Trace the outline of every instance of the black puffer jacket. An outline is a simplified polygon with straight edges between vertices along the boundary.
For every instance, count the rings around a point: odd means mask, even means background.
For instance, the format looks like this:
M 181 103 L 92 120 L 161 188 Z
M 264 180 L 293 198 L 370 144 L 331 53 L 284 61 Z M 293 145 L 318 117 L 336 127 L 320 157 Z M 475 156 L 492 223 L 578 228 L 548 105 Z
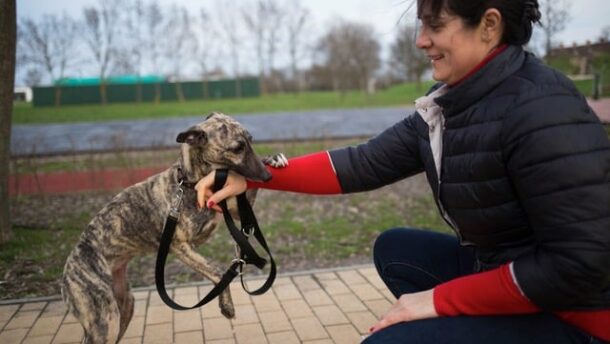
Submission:
M 447 213 L 462 243 L 476 245 L 479 262 L 487 269 L 513 261 L 517 282 L 528 298 L 545 310 L 610 308 L 610 142 L 599 120 L 569 80 L 518 47 L 510 46 L 471 77 L 436 100 L 443 109 L 445 120 L 441 177 L 437 176 L 429 141 L 428 126 L 416 112 L 363 145 L 330 151 L 343 192 L 353 192 L 373 189 L 425 171 L 437 202 Z

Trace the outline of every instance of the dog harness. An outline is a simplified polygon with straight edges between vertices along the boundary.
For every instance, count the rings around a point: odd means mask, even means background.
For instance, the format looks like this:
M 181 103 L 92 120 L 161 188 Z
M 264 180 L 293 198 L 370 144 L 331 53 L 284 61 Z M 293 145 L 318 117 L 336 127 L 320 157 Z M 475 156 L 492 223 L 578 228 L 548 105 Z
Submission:
M 236 245 L 236 256 L 222 278 L 204 298 L 194 306 L 186 307 L 176 303 L 168 294 L 165 287 L 165 278 L 164 273 L 166 261 L 179 217 L 183 193 L 183 182 L 181 179 L 178 183 L 178 190 L 172 201 L 161 239 L 156 261 L 155 274 L 156 287 L 161 299 L 170 307 L 176 310 L 188 310 L 200 307 L 210 302 L 224 291 L 238 274 L 243 288 L 249 295 L 260 295 L 269 290 L 275 279 L 277 271 L 275 262 L 270 251 L 251 207 L 244 192 L 237 196 L 237 200 L 241 229 L 237 228 L 230 214 L 225 200 L 218 203 L 223 211 L 223 216 L 228 229 Z M 243 279 L 243 271 L 244 265 L 253 265 L 262 270 L 268 262 L 259 255 L 249 241 L 249 237 L 254 237 L 269 256 L 270 270 L 266 281 L 260 288 L 253 291 L 248 290 Z M 215 172 L 214 191 L 220 190 L 225 184 L 228 174 L 227 169 L 220 169 Z

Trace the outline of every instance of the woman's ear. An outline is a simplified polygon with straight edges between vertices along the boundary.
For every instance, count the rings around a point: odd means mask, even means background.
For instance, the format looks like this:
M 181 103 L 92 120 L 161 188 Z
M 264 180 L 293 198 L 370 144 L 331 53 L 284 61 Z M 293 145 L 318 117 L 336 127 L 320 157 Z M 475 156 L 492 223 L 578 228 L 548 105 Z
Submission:
M 503 19 L 501 14 L 496 8 L 491 8 L 486 10 L 482 17 L 480 27 L 482 40 L 487 43 L 494 42 L 494 45 L 498 43 L 501 39 L 503 34 L 504 27 L 503 26 Z

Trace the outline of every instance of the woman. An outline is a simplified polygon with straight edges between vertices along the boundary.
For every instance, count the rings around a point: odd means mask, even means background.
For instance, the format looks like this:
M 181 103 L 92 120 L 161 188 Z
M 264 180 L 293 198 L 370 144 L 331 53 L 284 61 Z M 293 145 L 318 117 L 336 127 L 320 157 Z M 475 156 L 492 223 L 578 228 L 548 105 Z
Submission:
M 210 191 L 213 174 L 198 183 L 199 203 L 215 209 L 217 201 L 254 187 L 321 194 L 344 193 L 370 190 L 425 171 L 441 213 L 458 236 L 406 229 L 393 229 L 382 234 L 375 243 L 374 262 L 381 277 L 398 300 L 373 328 L 365 343 L 486 343 L 597 343 L 610 340 L 610 144 L 606 133 L 584 98 L 563 75 L 547 67 L 520 47 L 529 41 L 533 24 L 540 19 L 537 0 L 418 0 L 418 16 L 422 23 L 416 45 L 431 59 L 434 79 L 440 82 L 427 95 L 416 102 L 416 112 L 362 145 L 313 154 L 292 159 L 286 169 L 272 170 L 273 178 L 269 183 L 246 182 L 243 177 L 232 174 L 224 188 L 215 194 Z

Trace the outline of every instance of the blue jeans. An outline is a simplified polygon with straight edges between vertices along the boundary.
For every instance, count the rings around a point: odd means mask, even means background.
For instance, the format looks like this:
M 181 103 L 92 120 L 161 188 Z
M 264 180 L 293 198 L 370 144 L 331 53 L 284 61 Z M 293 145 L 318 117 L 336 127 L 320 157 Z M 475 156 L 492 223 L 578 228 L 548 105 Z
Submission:
M 600 343 L 602 342 L 548 313 L 504 316 L 464 316 L 435 318 L 397 324 L 380 331 L 368 337 L 363 343 L 369 344 L 380 343 L 386 344 L 399 343 L 495 343 L 509 343 L 513 344 L 526 343 Z M 406 229 L 393 229 L 381 234 L 375 243 L 374 252 L 374 261 L 378 272 L 389 289 L 397 298 L 402 294 L 428 290 L 439 284 L 476 271 L 476 264 L 473 248 L 460 246 L 456 238 L 449 235 L 420 230 Z

